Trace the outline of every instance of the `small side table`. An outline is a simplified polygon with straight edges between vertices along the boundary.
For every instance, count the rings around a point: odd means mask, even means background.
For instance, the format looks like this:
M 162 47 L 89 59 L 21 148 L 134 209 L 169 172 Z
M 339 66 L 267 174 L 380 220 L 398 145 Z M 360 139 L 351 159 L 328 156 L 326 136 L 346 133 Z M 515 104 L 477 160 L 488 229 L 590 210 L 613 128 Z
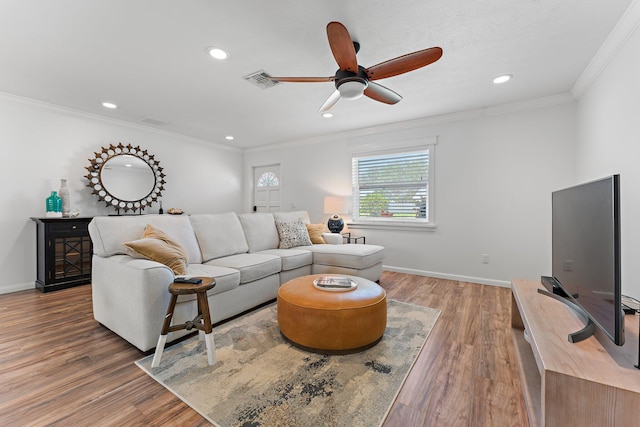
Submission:
M 184 329 L 189 330 L 194 328 L 200 331 L 204 332 L 204 340 L 206 345 L 209 366 L 215 364 L 215 345 L 212 330 L 212 325 L 207 296 L 207 291 L 213 288 L 216 283 L 214 278 L 210 277 L 198 277 L 203 280 L 200 284 L 178 283 L 175 282 L 169 285 L 168 290 L 171 295 L 170 301 L 156 348 L 151 367 L 158 367 L 160 363 L 168 333 Z M 170 326 L 178 295 L 196 294 L 197 300 L 198 312 L 195 318 L 191 321 L 178 325 Z
M 366 237 L 364 236 L 355 236 L 350 233 L 352 232 L 344 232 L 346 233 L 341 233 L 343 237 L 347 244 L 351 244 L 352 243 L 356 244 L 360 241 L 362 241 L 362 244 L 366 244 Z

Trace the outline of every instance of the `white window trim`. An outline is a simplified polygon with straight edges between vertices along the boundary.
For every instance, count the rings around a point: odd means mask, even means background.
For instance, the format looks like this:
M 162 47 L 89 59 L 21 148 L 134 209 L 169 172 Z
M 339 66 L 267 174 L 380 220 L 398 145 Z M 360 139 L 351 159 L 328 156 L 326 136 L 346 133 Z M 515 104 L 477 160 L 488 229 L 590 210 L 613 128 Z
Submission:
M 424 231 L 435 231 L 436 227 L 437 227 L 435 223 L 411 223 L 400 221 L 369 221 L 365 222 L 347 222 L 348 229 L 369 229 L 392 230 Z
M 429 149 L 429 164 L 428 197 L 429 217 L 428 221 L 420 221 L 386 220 L 382 218 L 368 218 L 364 219 L 359 217 L 347 223 L 348 227 L 354 229 L 371 229 L 394 230 L 429 231 L 434 231 L 437 227 L 435 219 L 435 166 L 436 160 L 435 147 L 437 143 L 436 136 L 413 141 L 409 144 L 398 143 L 399 147 L 392 149 L 387 149 L 363 152 L 353 152 L 351 157 L 354 158 L 360 157 L 388 155 L 421 150 Z M 355 205 L 355 194 L 353 198 Z

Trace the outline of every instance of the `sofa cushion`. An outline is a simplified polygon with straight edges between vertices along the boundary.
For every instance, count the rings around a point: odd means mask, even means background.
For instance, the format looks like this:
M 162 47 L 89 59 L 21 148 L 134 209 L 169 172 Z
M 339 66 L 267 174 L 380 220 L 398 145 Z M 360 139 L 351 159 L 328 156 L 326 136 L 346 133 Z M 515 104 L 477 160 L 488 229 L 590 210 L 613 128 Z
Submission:
M 190 220 L 194 230 L 202 254 L 202 258 L 204 262 L 217 258 L 247 252 L 248 247 L 244 233 L 240 221 L 234 212 L 218 214 L 199 214 L 190 216 Z
M 305 224 L 311 241 L 314 244 L 324 244 L 326 243 L 323 237 L 324 232 L 326 227 L 325 224 Z
M 300 248 L 294 248 L 290 249 L 271 249 L 259 252 L 261 253 L 279 256 L 282 261 L 282 270 L 287 271 L 306 266 L 311 265 L 313 260 L 312 252 L 308 250 Z
M 376 264 L 380 262 L 384 259 L 384 247 L 376 245 L 352 244 L 347 244 L 343 245 L 316 245 L 306 248 L 313 252 L 313 264 L 328 265 L 358 269 L 362 269 Z
M 271 213 L 245 213 L 238 215 L 246 237 L 247 243 L 249 248 L 249 252 L 257 252 L 269 249 L 279 248 L 279 238 L 278 231 L 275 224 L 275 219 Z
M 206 265 L 213 265 L 236 269 L 240 272 L 240 284 L 251 282 L 270 275 L 278 273 L 281 269 L 282 262 L 280 257 L 271 254 L 251 253 L 243 253 L 214 259 L 207 262 Z
M 142 235 L 147 224 L 162 230 L 176 241 L 187 253 L 189 263 L 198 263 L 202 261 L 200 250 L 191 224 L 187 216 L 163 215 L 155 215 L 126 216 L 104 216 L 94 217 L 88 226 L 93 245 L 93 251 L 95 255 L 105 257 L 120 254 L 127 254 L 127 250 L 123 243 L 136 240 Z
M 278 212 L 273 214 L 275 220 L 284 221 L 291 221 L 302 220 L 302 222 L 306 224 L 310 223 L 309 216 L 307 211 L 295 211 L 291 212 Z
M 141 239 L 124 243 L 127 248 L 133 251 L 132 256 L 140 255 L 151 260 L 161 263 L 171 268 L 174 274 L 181 275 L 186 273 L 188 256 L 185 250 L 174 240 L 162 231 L 147 224 Z
M 240 272 L 234 269 L 212 265 L 200 264 L 192 264 L 187 267 L 186 275 L 192 276 L 213 277 L 216 281 L 216 286 L 207 292 L 208 295 L 212 295 L 233 289 L 239 286 L 240 282 Z M 195 299 L 195 294 L 193 294 L 193 299 Z
M 276 228 L 277 228 L 280 240 L 279 249 L 286 249 L 301 246 L 308 246 L 312 245 L 308 232 L 305 225 L 301 220 L 291 221 L 284 221 L 276 220 Z

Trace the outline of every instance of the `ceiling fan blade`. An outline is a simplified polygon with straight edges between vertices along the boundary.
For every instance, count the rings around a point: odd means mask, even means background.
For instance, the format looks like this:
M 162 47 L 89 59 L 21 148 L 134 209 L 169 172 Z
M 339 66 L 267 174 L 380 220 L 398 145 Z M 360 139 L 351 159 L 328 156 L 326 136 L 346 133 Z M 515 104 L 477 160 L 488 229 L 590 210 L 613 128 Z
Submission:
M 402 96 L 388 88 L 379 84 L 370 81 L 366 90 L 365 88 L 364 95 L 377 101 L 392 105 L 398 102 L 403 99 Z
M 268 78 L 271 80 L 281 82 L 301 82 L 305 83 L 312 82 L 331 82 L 335 80 L 335 76 L 325 77 L 275 77 L 269 76 Z
M 387 61 L 386 61 L 365 69 L 365 72 L 370 80 L 377 80 L 391 77 L 411 71 L 425 66 L 437 61 L 441 58 L 443 52 L 440 47 L 433 47 L 404 55 Z
M 340 99 L 340 92 L 337 90 L 335 90 L 319 109 L 319 113 L 323 113 L 327 111 L 333 107 Z
M 327 33 L 329 44 L 335 59 L 341 70 L 345 70 L 356 73 L 358 72 L 358 66 L 355 48 L 350 35 L 346 27 L 342 24 L 338 22 L 330 22 L 327 26 Z

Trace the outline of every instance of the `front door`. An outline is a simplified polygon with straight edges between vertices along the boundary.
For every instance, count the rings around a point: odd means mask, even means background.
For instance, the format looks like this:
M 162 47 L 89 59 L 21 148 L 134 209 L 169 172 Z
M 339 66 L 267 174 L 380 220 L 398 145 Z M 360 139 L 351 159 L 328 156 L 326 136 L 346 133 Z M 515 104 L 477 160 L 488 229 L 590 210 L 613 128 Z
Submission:
M 281 211 L 281 188 L 280 165 L 276 164 L 274 165 L 262 166 L 253 168 L 253 184 L 254 189 L 253 200 L 254 204 L 253 209 L 254 212 L 276 212 Z

